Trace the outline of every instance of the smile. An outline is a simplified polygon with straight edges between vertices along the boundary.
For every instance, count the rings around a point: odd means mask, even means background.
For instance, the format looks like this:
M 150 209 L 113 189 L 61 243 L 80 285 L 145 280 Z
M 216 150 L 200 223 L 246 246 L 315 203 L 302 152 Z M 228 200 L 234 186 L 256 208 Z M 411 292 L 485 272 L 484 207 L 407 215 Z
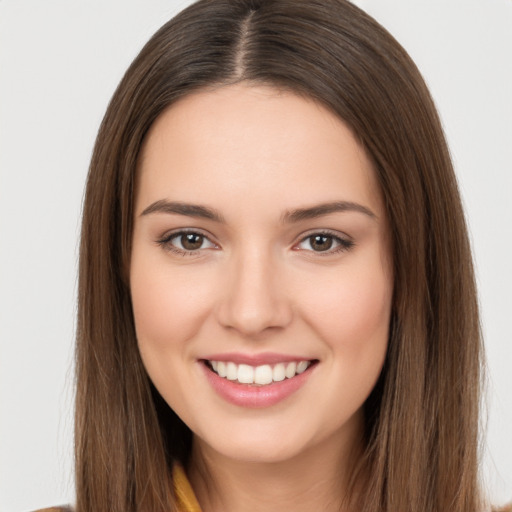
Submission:
M 236 406 L 247 408 L 257 408 L 270 407 L 284 401 L 299 391 L 312 377 L 320 363 L 319 359 L 309 359 L 282 354 L 268 353 L 256 355 L 233 353 L 213 354 L 206 358 L 198 360 L 206 380 L 217 394 L 224 400 Z
M 273 365 L 267 364 L 257 366 L 253 366 L 246 364 L 239 364 L 229 361 L 222 361 L 208 360 L 206 363 L 212 371 L 222 378 L 227 380 L 250 385 L 263 386 L 290 379 L 305 372 L 311 365 L 313 361 L 306 360 L 277 363 Z

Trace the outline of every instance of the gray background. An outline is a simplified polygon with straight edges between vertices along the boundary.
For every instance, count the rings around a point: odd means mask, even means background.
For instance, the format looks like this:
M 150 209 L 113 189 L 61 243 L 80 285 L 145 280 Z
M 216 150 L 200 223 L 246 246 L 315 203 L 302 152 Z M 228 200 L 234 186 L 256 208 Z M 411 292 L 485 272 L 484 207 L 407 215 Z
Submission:
M 0 510 L 18 512 L 72 500 L 72 394 L 73 376 L 72 353 L 75 307 L 77 245 L 83 185 L 95 135 L 109 98 L 125 69 L 150 35 L 168 18 L 190 2 L 172 0 L 2 0 L 0 8 Z M 424 74 L 441 113 L 455 163 L 468 216 L 477 267 L 489 368 L 488 422 L 484 463 L 486 483 L 493 501 L 500 503 L 512 499 L 512 291 L 511 255 L 512 251 L 512 0 L 360 0 L 356 3 L 378 19 L 406 47 Z

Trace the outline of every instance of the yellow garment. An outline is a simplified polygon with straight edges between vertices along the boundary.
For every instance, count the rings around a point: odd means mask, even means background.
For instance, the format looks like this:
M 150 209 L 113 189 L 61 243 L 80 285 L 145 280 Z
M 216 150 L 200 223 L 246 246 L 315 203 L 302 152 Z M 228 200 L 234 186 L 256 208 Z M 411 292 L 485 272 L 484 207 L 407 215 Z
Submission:
M 178 503 L 178 510 L 181 512 L 201 512 L 201 508 L 196 498 L 193 490 L 182 466 L 176 464 L 173 469 L 173 484 Z

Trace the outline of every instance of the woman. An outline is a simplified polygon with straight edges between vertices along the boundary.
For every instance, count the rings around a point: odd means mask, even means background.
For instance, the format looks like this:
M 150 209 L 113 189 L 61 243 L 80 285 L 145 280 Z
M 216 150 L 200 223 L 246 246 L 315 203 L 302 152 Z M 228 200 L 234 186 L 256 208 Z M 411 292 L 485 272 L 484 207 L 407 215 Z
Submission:
M 482 511 L 478 477 L 478 410 L 482 352 L 473 271 L 462 208 L 442 130 L 426 86 L 405 51 L 377 23 L 351 4 L 342 0 L 201 1 L 184 10 L 155 34 L 128 70 L 109 107 L 98 136 L 87 185 L 81 242 L 77 368 L 76 453 L 77 511 L 226 510 L 271 510 L 288 506 L 296 510 L 435 511 Z

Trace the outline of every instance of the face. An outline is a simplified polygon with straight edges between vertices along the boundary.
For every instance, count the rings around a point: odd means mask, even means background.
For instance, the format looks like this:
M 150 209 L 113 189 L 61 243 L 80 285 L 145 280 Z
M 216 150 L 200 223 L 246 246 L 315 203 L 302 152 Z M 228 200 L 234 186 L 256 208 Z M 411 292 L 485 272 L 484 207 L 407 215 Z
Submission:
M 172 106 L 158 118 L 148 134 L 139 162 L 130 280 L 136 331 L 141 355 L 149 376 L 167 403 L 191 429 L 201 446 L 226 457 L 254 461 L 281 461 L 326 443 L 334 448 L 351 443 L 363 428 L 362 406 L 380 375 L 387 346 L 392 290 L 387 223 L 374 172 L 364 152 L 345 124 L 321 105 L 289 92 L 241 84 L 192 94 Z

